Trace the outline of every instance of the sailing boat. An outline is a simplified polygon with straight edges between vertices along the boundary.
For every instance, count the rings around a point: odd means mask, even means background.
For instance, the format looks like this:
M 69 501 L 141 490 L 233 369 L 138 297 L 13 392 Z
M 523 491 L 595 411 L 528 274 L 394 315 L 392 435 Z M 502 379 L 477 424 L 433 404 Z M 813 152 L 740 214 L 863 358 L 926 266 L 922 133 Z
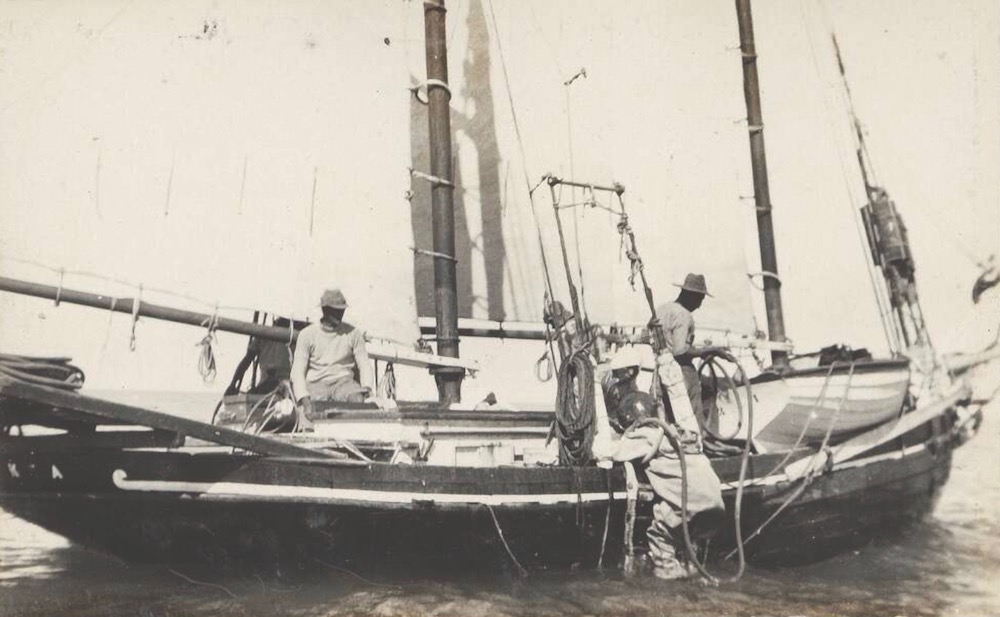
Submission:
M 462 406 L 455 401 L 468 366 L 456 360 L 459 317 L 456 246 L 449 246 L 449 205 L 456 182 L 449 169 L 447 110 L 451 91 L 445 66 L 443 6 L 430 2 L 424 8 L 428 40 L 426 97 L 430 106 L 433 152 L 412 198 L 418 203 L 435 203 L 434 244 L 416 246 L 419 289 L 433 289 L 437 355 L 426 354 L 421 363 L 437 370 L 439 403 L 401 404 L 396 411 L 335 405 L 321 411 L 315 434 L 252 434 L 238 415 L 222 426 L 168 416 L 147 409 L 6 376 L 0 386 L 4 430 L 0 450 L 8 463 L 0 472 L 0 501 L 5 509 L 78 542 L 100 546 L 129 557 L 146 559 L 330 557 L 351 563 L 443 562 L 453 566 L 484 565 L 483 553 L 529 568 L 626 563 L 640 550 L 653 501 L 639 469 L 556 464 L 558 441 L 549 439 L 552 410 Z M 768 327 L 778 372 L 758 376 L 753 396 L 764 400 L 769 386 L 787 391 L 761 432 L 744 436 L 759 446 L 741 475 L 742 456 L 730 454 L 713 459 L 731 512 L 740 511 L 751 557 L 805 561 L 842 549 L 928 511 L 948 474 L 962 388 L 904 407 L 905 387 L 892 382 L 882 404 L 869 408 L 853 387 L 869 374 L 897 378 L 907 361 L 860 362 L 814 357 L 817 367 L 783 369 L 784 342 L 778 322 Z M 187 322 L 285 341 L 294 333 L 188 312 Z M 75 379 L 77 374 L 64 363 L 15 360 L 14 372 Z M 623 300 L 600 297 L 599 286 L 587 283 L 587 301 L 596 323 L 604 311 L 628 316 Z M 159 307 L 137 297 L 123 302 L 107 297 L 93 301 L 108 310 L 152 317 Z M 61 285 L 33 287 L 36 294 L 63 302 L 86 298 Z M 831 417 L 815 423 L 820 433 L 802 431 L 804 411 L 832 409 Z M 741 30 L 747 59 L 754 55 L 749 31 L 749 4 L 741 2 Z M 434 263 L 435 284 L 421 285 L 422 263 Z M 553 228 L 541 225 L 542 246 L 553 245 Z M 504 335 L 506 314 L 490 314 L 500 324 L 486 327 Z M 825 407 L 817 391 L 826 390 L 839 407 Z M 775 278 L 764 277 L 766 295 L 775 296 Z M 730 537 L 720 547 L 732 549 L 737 539 Z M 51 429 L 42 434 L 29 430 L 33 425 Z M 402 362 L 402 351 L 384 359 Z M 837 412 L 851 423 L 834 423 Z M 761 126 L 751 111 L 750 128 Z M 777 420 L 781 430 L 765 433 Z M 553 295 L 566 292 L 558 282 Z

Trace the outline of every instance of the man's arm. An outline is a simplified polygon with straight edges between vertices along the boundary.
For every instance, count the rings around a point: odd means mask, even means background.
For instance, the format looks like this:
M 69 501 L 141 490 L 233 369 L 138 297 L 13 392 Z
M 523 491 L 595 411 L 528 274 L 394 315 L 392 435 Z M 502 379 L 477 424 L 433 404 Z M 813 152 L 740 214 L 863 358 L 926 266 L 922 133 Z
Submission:
M 357 330 L 354 338 L 353 351 L 356 365 L 358 370 L 360 386 L 368 388 L 368 395 L 374 394 L 374 378 L 371 364 L 365 344 L 365 335 L 361 332 Z
M 311 336 L 308 330 L 303 330 L 299 335 L 293 356 L 292 366 L 290 372 L 290 377 L 297 402 L 301 401 L 309 396 L 306 377 L 312 346 Z

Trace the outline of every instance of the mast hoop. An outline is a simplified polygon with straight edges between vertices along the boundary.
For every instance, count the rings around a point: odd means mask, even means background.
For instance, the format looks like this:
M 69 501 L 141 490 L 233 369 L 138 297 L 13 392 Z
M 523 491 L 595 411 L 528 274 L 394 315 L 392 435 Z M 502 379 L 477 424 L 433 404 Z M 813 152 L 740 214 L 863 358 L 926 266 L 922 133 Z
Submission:
M 748 273 L 748 277 L 755 288 L 756 288 L 760 291 L 764 291 L 764 286 L 758 286 L 752 282 L 758 277 L 763 278 L 770 278 L 776 281 L 779 287 L 783 284 L 782 283 L 780 276 L 774 272 L 763 270 L 761 272 L 753 273 Z
M 446 186 L 451 188 L 455 188 L 455 184 L 449 180 L 413 169 L 414 168 L 409 168 L 409 172 L 413 177 L 425 180 L 429 182 L 436 187 L 439 186 Z
M 416 255 L 421 255 L 431 257 L 437 259 L 445 259 L 453 262 L 457 264 L 458 260 L 456 257 L 440 252 L 430 250 L 422 249 L 415 247 L 411 247 L 411 251 Z
M 431 87 L 443 88 L 447 93 L 450 100 L 452 96 L 450 88 L 447 83 L 442 80 L 432 78 L 409 88 L 408 89 L 419 103 L 426 106 L 429 104 L 429 92 Z M 420 93 L 423 89 L 423 95 Z

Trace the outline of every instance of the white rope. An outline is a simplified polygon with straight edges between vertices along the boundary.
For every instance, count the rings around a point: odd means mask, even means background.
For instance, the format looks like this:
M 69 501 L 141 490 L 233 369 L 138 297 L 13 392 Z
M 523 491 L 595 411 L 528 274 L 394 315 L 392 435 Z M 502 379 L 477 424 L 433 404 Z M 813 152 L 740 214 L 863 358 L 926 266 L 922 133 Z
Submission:
M 764 291 L 763 285 L 758 286 L 753 282 L 757 277 L 764 278 L 770 278 L 776 281 L 780 287 L 782 282 L 778 274 L 770 271 L 762 270 L 761 272 L 753 273 L 748 273 L 748 277 L 754 287 L 760 291 Z
M 218 323 L 218 306 L 214 313 L 202 324 L 206 326 L 207 330 L 205 335 L 197 345 L 201 348 L 198 365 L 198 370 L 204 382 L 213 382 L 218 371 L 213 348 L 213 344 L 216 339 L 216 330 Z
M 427 79 L 423 82 L 407 89 L 412 92 L 415 99 L 420 103 L 425 106 L 429 104 L 429 90 L 432 86 L 444 89 L 447 92 L 449 99 L 453 96 L 447 83 L 438 79 Z M 421 88 L 424 92 L 423 98 L 421 95 Z
M 142 284 L 139 284 L 137 296 L 132 302 L 131 322 L 130 341 L 129 343 L 131 352 L 136 350 L 136 327 L 139 315 L 139 310 L 141 303 L 143 288 Z
M 456 186 L 452 182 L 446 179 L 416 170 L 412 168 L 408 168 L 410 174 L 414 177 L 425 180 L 434 185 L 441 185 L 451 187 Z
M 63 286 L 65 273 L 65 269 L 60 269 L 59 274 L 59 280 L 55 298 L 54 300 L 54 304 L 57 308 L 60 303 L 61 295 L 63 290 Z

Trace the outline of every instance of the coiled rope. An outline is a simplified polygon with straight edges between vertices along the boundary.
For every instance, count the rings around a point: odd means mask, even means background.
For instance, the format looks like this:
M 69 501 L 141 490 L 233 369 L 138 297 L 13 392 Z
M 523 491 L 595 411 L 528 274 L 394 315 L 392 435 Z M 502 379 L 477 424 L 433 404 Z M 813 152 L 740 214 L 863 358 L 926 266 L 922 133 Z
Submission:
M 78 367 L 70 363 L 70 358 L 55 357 L 50 358 L 0 354 L 0 374 L 9 377 L 32 384 L 74 391 L 81 388 L 85 379 L 83 371 Z
M 583 466 L 592 460 L 592 447 L 595 431 L 594 371 L 589 354 L 585 348 L 574 352 L 560 367 L 558 374 L 555 429 L 559 440 L 559 460 L 561 465 Z

